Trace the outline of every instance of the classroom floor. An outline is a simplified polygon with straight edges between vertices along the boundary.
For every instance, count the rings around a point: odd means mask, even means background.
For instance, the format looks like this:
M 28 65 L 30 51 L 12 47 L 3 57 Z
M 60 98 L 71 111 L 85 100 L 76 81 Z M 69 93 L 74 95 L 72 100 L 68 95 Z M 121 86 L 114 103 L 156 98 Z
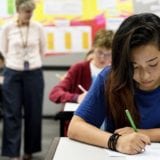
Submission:
M 43 127 L 42 142 L 42 151 L 33 155 L 33 160 L 44 160 L 48 150 L 51 142 L 54 138 L 54 137 L 58 137 L 59 135 L 59 121 L 56 121 L 52 119 L 47 119 L 43 118 Z M 0 120 L 0 154 L 1 152 L 1 145 L 2 129 L 2 120 Z M 8 160 L 8 158 L 0 156 L 0 160 Z

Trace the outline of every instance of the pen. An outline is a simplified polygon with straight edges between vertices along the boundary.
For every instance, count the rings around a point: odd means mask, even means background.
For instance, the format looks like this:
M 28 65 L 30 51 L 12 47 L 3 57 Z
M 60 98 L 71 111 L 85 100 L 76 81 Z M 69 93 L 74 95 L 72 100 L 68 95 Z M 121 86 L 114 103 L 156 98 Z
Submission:
M 135 132 L 137 132 L 138 131 L 134 122 L 128 109 L 126 109 L 125 112 L 128 119 L 131 125 Z
M 78 87 L 82 92 L 86 92 L 86 91 L 79 83 Z

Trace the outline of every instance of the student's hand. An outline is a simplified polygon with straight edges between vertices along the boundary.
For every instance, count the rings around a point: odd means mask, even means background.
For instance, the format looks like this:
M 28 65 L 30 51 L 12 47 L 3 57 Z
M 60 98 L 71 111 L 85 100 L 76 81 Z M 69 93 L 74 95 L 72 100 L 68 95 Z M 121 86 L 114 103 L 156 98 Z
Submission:
M 120 136 L 117 142 L 116 148 L 117 150 L 118 151 L 122 153 L 129 154 L 137 154 L 143 152 L 145 150 L 145 146 L 148 144 L 150 144 L 150 138 L 147 136 L 143 134 L 136 132 L 134 132 L 129 134 L 125 134 L 121 136 Z
M 78 96 L 77 102 L 80 103 L 82 102 L 87 93 L 87 92 L 88 91 L 84 92 Z
M 123 127 L 125 128 L 121 128 L 114 131 L 116 132 L 113 133 L 117 133 L 121 135 L 127 134 L 135 132 L 133 128 L 129 127 Z

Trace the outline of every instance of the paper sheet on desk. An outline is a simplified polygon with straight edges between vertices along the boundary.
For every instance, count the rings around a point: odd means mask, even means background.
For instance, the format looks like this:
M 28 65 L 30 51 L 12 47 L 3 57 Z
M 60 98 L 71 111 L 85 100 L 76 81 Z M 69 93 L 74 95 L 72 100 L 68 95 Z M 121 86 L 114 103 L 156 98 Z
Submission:
M 134 155 L 128 155 L 112 151 L 108 150 L 106 150 L 108 155 L 111 157 L 123 157 L 127 160 L 158 160 L 160 156 L 160 143 L 153 143 L 150 145 L 146 146 L 145 151 L 142 153 Z
M 78 108 L 79 104 L 77 103 L 68 103 L 70 102 L 66 103 L 65 102 L 64 111 L 69 112 L 73 112 Z

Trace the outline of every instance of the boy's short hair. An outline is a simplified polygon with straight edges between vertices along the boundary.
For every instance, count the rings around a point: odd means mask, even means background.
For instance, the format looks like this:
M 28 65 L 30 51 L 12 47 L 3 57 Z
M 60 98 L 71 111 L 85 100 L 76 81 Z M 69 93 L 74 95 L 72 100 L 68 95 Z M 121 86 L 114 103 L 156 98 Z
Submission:
M 114 37 L 114 32 L 111 30 L 102 29 L 97 32 L 95 37 L 93 41 L 93 47 L 104 47 L 108 49 L 111 49 L 112 45 L 113 35 Z

